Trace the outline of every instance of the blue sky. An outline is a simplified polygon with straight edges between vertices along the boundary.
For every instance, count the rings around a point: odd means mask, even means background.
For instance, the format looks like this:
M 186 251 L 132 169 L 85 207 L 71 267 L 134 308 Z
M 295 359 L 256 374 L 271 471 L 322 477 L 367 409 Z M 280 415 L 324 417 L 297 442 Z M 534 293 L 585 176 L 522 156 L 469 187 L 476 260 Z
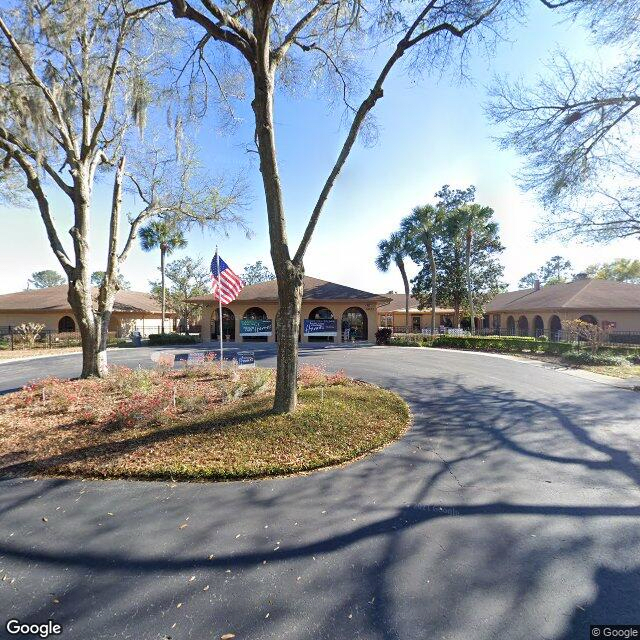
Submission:
M 470 63 L 471 82 L 461 82 L 451 76 L 414 78 L 398 68 L 385 87 L 385 95 L 374 111 L 380 134 L 374 147 L 356 145 L 327 204 L 305 260 L 306 274 L 377 292 L 402 289 L 398 272 L 383 274 L 375 270 L 376 243 L 389 234 L 415 205 L 432 202 L 434 193 L 445 183 L 455 187 L 476 186 L 477 201 L 494 208 L 506 250 L 502 257 L 506 281 L 513 287 L 522 275 L 535 269 L 555 253 L 567 256 L 578 270 L 595 261 L 603 261 L 625 256 L 637 257 L 637 241 L 631 240 L 595 247 L 555 242 L 535 243 L 532 236 L 542 212 L 533 195 L 520 190 L 514 178 L 521 161 L 513 152 L 501 150 L 492 138 L 500 132 L 488 122 L 482 108 L 494 73 L 533 77 L 556 48 L 567 49 L 572 57 L 598 59 L 604 53 L 590 43 L 586 31 L 533 4 L 527 24 L 512 30 L 509 42 L 501 42 L 493 59 L 476 56 Z M 298 242 L 314 202 L 345 135 L 339 112 L 313 94 L 302 97 L 279 96 L 276 105 L 276 130 L 291 244 Z M 246 263 L 262 260 L 270 265 L 265 208 L 255 154 L 245 152 L 253 136 L 248 110 L 240 110 L 245 119 L 233 132 L 220 133 L 213 113 L 194 136 L 205 163 L 214 172 L 244 173 L 250 187 L 250 204 L 244 214 L 255 235 L 248 241 L 240 230 L 232 230 L 228 238 L 214 232 L 192 231 L 188 247 L 174 256 L 192 255 L 210 259 L 217 242 L 224 258 L 238 273 Z M 35 209 L 13 210 L 5 206 L 0 208 L 2 236 L 0 243 L 0 293 L 22 290 L 33 271 L 59 267 L 48 245 L 43 225 Z M 92 227 L 93 269 L 104 269 L 107 209 L 110 197 L 107 184 L 95 190 Z M 158 255 L 144 253 L 136 246 L 122 270 L 135 289 L 147 290 L 149 280 L 157 278 Z M 63 237 L 70 225 L 68 207 L 62 198 L 52 195 L 53 210 Z M 410 276 L 417 272 L 415 265 L 409 265 Z

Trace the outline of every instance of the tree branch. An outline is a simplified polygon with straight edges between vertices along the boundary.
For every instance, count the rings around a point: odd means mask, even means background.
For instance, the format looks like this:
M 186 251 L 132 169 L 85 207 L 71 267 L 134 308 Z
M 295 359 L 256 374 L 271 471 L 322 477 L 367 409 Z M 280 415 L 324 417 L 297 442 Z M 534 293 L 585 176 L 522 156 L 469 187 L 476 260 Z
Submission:
M 27 186 L 34 196 L 38 204 L 41 216 L 45 226 L 50 244 L 54 253 L 65 272 L 70 278 L 73 272 L 74 268 L 60 240 L 52 218 L 50 214 L 49 202 L 42 188 L 36 169 L 27 159 L 22 152 L 13 148 L 4 140 L 0 137 L 0 148 L 11 154 L 24 172 L 27 179 Z
M 99 290 L 98 303 L 98 312 L 101 313 L 106 309 L 111 309 L 117 286 L 118 281 L 119 257 L 117 251 L 122 199 L 122 183 L 124 175 L 125 160 L 125 156 L 122 156 L 118 163 L 114 180 L 109 230 L 108 251 L 107 262 L 105 276 Z
M 253 67 L 255 63 L 255 55 L 253 45 L 248 42 L 233 31 L 224 29 L 206 16 L 192 7 L 186 0 L 171 0 L 174 16 L 177 18 L 185 18 L 194 22 L 201 26 L 215 39 L 229 44 L 238 50 Z
M 334 6 L 338 3 L 325 0 L 320 0 L 303 16 L 298 21 L 290 30 L 284 38 L 282 42 L 271 54 L 271 58 L 270 65 L 272 69 L 278 66 L 290 47 L 295 41 L 299 34 L 313 19 L 323 8 L 330 6 Z
M 58 128 L 65 142 L 68 147 L 67 152 L 71 152 L 75 150 L 72 132 L 62 116 L 62 112 L 51 92 L 36 73 L 33 67 L 28 61 L 21 48 L 15 39 L 12 33 L 0 15 L 0 29 L 4 34 L 18 60 L 34 84 L 40 89 L 49 105 L 58 125 Z
M 13 134 L 0 126 L 0 138 L 13 145 L 34 161 L 38 162 L 37 153 Z M 73 198 L 73 188 L 65 182 L 56 170 L 48 162 L 42 158 L 39 162 L 42 167 L 58 186 L 69 198 Z M 12 155 L 14 153 L 8 152 Z
M 219 20 L 221 26 L 225 26 L 230 28 L 243 39 L 253 48 L 256 46 L 256 39 L 254 35 L 247 29 L 233 16 L 225 11 L 213 2 L 210 0 L 202 0 L 202 4 L 206 7 L 211 14 Z
M 442 23 L 425 31 L 412 39 L 413 34 L 430 11 L 435 5 L 435 0 L 431 0 L 414 21 L 403 37 L 398 43 L 394 51 L 385 64 L 368 96 L 364 99 L 356 112 L 344 143 L 336 161 L 321 191 L 293 260 L 297 265 L 301 264 L 325 203 L 333 187 L 335 182 L 347 159 L 355 142 L 358 133 L 367 115 L 374 107 L 378 100 L 383 97 L 383 85 L 391 70 L 407 50 L 427 37 L 443 31 L 449 32 L 457 37 L 461 37 L 471 29 L 477 26 L 490 15 L 498 6 L 502 0 L 497 0 L 486 10 L 475 19 L 464 27 L 458 28 L 447 22 Z

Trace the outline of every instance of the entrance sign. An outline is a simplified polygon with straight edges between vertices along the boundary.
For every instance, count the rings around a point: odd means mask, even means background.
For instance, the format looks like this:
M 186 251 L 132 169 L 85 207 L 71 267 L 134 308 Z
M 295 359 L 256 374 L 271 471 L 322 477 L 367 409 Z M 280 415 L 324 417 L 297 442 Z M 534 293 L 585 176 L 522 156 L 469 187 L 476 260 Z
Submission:
M 252 319 L 240 319 L 240 336 L 260 336 L 267 337 L 272 335 L 272 319 L 266 319 L 258 320 Z
M 248 351 L 241 351 L 237 353 L 237 361 L 239 368 L 250 368 L 255 367 L 255 353 Z
M 331 337 L 337 335 L 337 319 L 322 319 L 314 320 L 304 319 L 303 331 L 305 336 Z

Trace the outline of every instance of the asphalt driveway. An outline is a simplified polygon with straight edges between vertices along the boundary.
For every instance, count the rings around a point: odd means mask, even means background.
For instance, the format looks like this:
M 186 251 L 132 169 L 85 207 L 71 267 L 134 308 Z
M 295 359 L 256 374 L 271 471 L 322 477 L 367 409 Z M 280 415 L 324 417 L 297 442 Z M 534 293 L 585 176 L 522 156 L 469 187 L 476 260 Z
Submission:
M 521 362 L 475 354 L 397 348 L 304 349 L 300 359 L 334 368 L 399 391 L 411 405 L 415 425 L 404 439 L 354 464 L 293 478 L 214 484 L 16 479 L 0 481 L 0 615 L 40 623 L 50 618 L 63 625 L 63 639 L 207 640 L 233 632 L 237 639 L 531 639 L 587 640 L 591 623 L 640 623 L 640 394 Z M 78 355 L 0 365 L 0 389 L 17 388 L 34 376 L 78 374 Z M 149 364 L 148 350 L 113 351 L 111 362 Z M 273 352 L 267 347 L 255 354 L 261 363 L 273 365 Z M 0 625 L 0 638 L 9 637 Z

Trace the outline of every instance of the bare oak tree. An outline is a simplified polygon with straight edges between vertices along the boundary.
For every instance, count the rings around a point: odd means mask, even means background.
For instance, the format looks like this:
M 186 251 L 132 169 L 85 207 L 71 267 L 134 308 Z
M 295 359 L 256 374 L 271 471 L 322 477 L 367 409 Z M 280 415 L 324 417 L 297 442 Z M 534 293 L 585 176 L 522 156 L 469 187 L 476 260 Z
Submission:
M 502 138 L 502 146 L 514 148 L 524 156 L 526 165 L 521 177 L 523 186 L 538 193 L 542 203 L 550 212 L 539 228 L 541 238 L 553 234 L 595 242 L 640 235 L 640 157 L 636 138 L 640 133 L 640 50 L 637 44 L 640 33 L 640 7 L 636 1 L 596 2 L 588 0 L 573 0 L 564 4 L 574 18 L 587 19 L 596 43 L 621 45 L 626 53 L 621 62 L 604 69 L 589 63 L 572 61 L 567 55 L 561 53 L 555 56 L 533 86 L 520 82 L 499 81 L 493 92 L 493 101 L 489 111 L 494 120 L 507 128 Z
M 127 149 L 141 147 L 135 128 L 143 128 L 147 109 L 153 97 L 152 82 L 163 73 L 163 36 L 160 22 L 153 33 L 149 29 L 162 2 L 140 8 L 127 0 L 54 0 L 46 3 L 30 0 L 19 0 L 0 13 L 0 180 L 14 187 L 19 176 L 36 203 L 52 249 L 69 282 L 68 299 L 78 322 L 83 350 L 82 377 L 103 376 L 106 372 L 106 346 L 109 324 L 119 280 L 119 269 L 130 251 L 140 225 L 149 218 L 163 214 L 184 216 L 188 222 L 218 223 L 237 198 L 237 192 L 224 197 L 211 181 L 195 178 L 192 163 L 184 163 L 173 153 L 150 150 L 151 156 L 142 160 L 137 152 L 138 171 L 127 172 Z M 94 186 L 98 177 L 112 180 L 107 255 L 103 279 L 95 299 L 90 282 L 90 236 Z M 66 247 L 55 220 L 57 212 L 51 211 L 50 196 L 55 189 L 67 199 L 72 212 L 71 251 Z M 119 241 L 123 216 L 122 197 L 128 183 L 136 193 L 141 206 L 128 216 L 123 245 Z
M 391 71 L 411 51 L 410 63 L 415 70 L 441 65 L 457 50 L 464 51 L 470 45 L 469 36 L 492 36 L 503 20 L 522 10 L 524 2 L 517 0 L 424 0 L 415 4 L 390 1 L 366 3 L 360 0 L 297 0 L 293 2 L 276 2 L 272 0 L 170 0 L 174 15 L 197 26 L 197 43 L 191 57 L 215 73 L 230 59 L 237 65 L 239 60 L 250 74 L 251 102 L 255 124 L 255 137 L 266 203 L 272 259 L 278 283 L 279 302 L 277 379 L 274 406 L 276 413 L 295 410 L 297 399 L 297 355 L 305 255 L 326 201 L 359 135 L 367 129 L 371 112 L 383 95 L 383 87 Z M 314 204 L 310 206 L 306 228 L 297 247 L 289 245 L 285 207 L 278 166 L 274 96 L 297 79 L 307 84 L 324 82 L 336 86 L 345 105 L 348 123 L 345 139 Z M 365 84 L 365 74 L 351 73 L 355 64 L 372 59 L 376 47 L 389 51 L 367 89 L 357 92 Z M 216 54 L 216 62 L 206 62 L 206 52 L 211 46 Z M 318 62 L 309 66 L 305 57 Z

